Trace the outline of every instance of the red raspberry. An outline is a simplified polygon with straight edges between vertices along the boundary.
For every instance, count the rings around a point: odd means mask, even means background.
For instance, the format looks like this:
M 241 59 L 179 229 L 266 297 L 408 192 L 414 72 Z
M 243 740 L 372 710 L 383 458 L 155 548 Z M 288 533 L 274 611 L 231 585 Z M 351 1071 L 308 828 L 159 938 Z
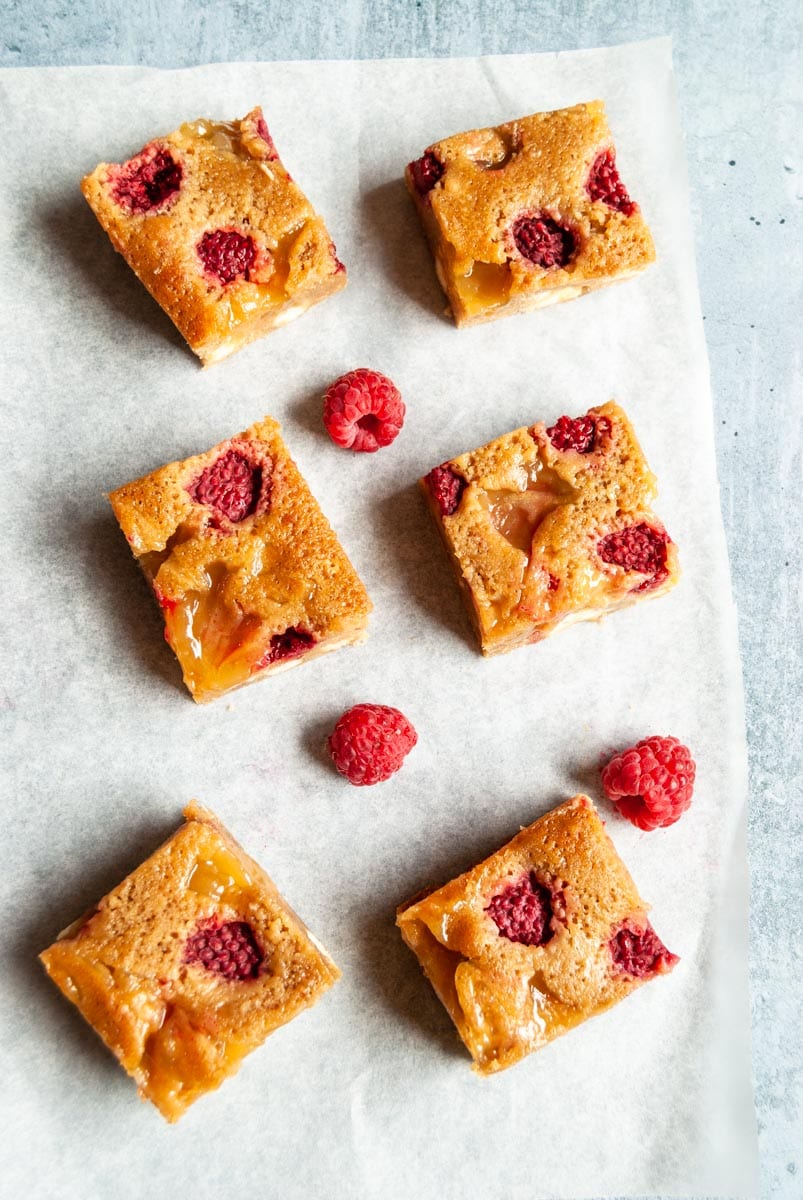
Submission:
M 562 451 L 572 449 L 582 454 L 588 454 L 594 450 L 597 431 L 597 423 L 593 417 L 587 415 L 574 419 L 564 415 L 559 418 L 555 425 L 547 429 L 547 434 L 555 448 Z M 610 423 L 603 417 L 599 423 L 600 427 L 599 432 L 607 432 Z M 603 422 L 607 428 L 602 428 Z
M 262 487 L 262 468 L 251 464 L 245 455 L 231 448 L 218 458 L 211 466 L 207 467 L 196 481 L 187 490 L 194 501 L 206 505 L 232 523 L 238 523 L 254 512 L 258 504 Z
M 400 711 L 392 707 L 370 704 L 357 704 L 341 716 L 327 742 L 328 748 L 337 770 L 356 786 L 370 785 L 387 780 L 400 768 L 406 755 L 417 743 L 417 734 L 412 725 Z
M 457 509 L 467 484 L 465 480 L 455 472 L 447 462 L 429 472 L 426 478 L 431 492 L 439 507 L 442 516 L 452 515 Z
M 492 898 L 486 909 L 499 930 L 499 935 L 513 942 L 531 946 L 542 946 L 552 938 L 554 931 L 551 926 L 553 915 L 552 895 L 550 890 L 539 882 L 534 872 L 531 872 L 516 884 L 512 884 Z
M 121 165 L 110 170 L 109 179 L 113 197 L 118 204 L 129 213 L 146 213 L 162 207 L 177 195 L 181 185 L 183 171 L 181 165 L 168 150 L 155 144 L 149 144 L 137 155 Z
M 513 225 L 512 230 L 513 240 L 520 254 L 530 262 L 545 269 L 556 267 L 566 267 L 575 251 L 575 236 L 569 228 L 562 226 L 545 214 L 519 216 Z
M 282 660 L 298 657 L 315 645 L 317 640 L 313 634 L 291 625 L 282 633 L 272 636 L 267 650 L 256 664 L 255 669 L 261 669 Z
M 609 947 L 615 967 L 636 978 L 643 978 L 657 974 L 669 973 L 679 960 L 679 957 L 668 950 L 657 935 L 647 920 L 645 928 L 639 928 L 626 921 L 612 936 L 609 942 Z
M 257 120 L 256 127 L 258 135 L 265 144 L 267 149 L 265 157 L 265 161 L 276 161 L 278 158 L 278 153 L 266 122 L 262 115 Z
M 643 830 L 650 830 L 671 825 L 685 812 L 691 803 L 696 766 L 687 747 L 672 737 L 651 736 L 612 758 L 602 772 L 602 783 L 606 794 L 624 817 Z
M 427 150 L 421 158 L 410 163 L 409 168 L 415 189 L 421 197 L 426 196 L 444 175 L 445 166 L 432 151 Z
M 610 533 L 599 541 L 597 548 L 600 557 L 604 562 L 619 566 L 629 571 L 637 571 L 651 576 L 634 590 L 639 591 L 648 590 L 658 585 L 668 575 L 666 566 L 668 537 L 666 533 L 655 529 L 644 522 Z
M 621 180 L 615 164 L 615 151 L 611 147 L 599 153 L 590 171 L 586 187 L 592 201 L 600 201 L 629 217 L 638 210 L 638 205 L 630 199 L 625 186 Z
M 184 955 L 184 962 L 198 964 L 209 971 L 220 975 L 228 981 L 255 980 L 258 976 L 264 956 L 258 945 L 252 927 L 244 921 L 231 921 L 220 924 L 215 917 L 200 924 L 196 931 L 187 940 Z
M 365 368 L 359 368 L 346 374 L 333 383 L 325 392 L 323 419 L 326 428 L 333 441 L 341 447 L 371 453 L 393 442 L 404 424 L 405 406 L 398 390 L 390 379 L 378 372 Z
M 256 250 L 253 239 L 230 229 L 219 229 L 205 232 L 195 247 L 206 271 L 213 275 L 224 285 L 239 279 L 248 279 L 248 273 L 256 258 Z

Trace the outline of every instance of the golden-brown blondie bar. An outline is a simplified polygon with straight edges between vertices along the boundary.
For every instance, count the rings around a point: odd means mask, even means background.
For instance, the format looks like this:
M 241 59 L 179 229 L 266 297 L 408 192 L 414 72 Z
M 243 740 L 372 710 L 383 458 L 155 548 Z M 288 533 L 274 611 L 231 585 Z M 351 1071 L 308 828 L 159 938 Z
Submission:
M 638 205 L 631 200 L 617 172 L 614 146 L 601 100 L 534 115 L 493 127 L 459 134 L 432 144 L 420 159 L 407 165 L 405 179 L 432 247 L 438 277 L 448 297 L 455 323 L 463 326 L 575 298 L 591 290 L 630 277 L 655 260 L 654 243 Z
M 515 431 L 433 469 L 420 483 L 448 550 L 485 655 L 497 654 L 541 639 L 557 629 L 579 620 L 594 619 L 644 598 L 660 596 L 676 584 L 679 574 L 676 547 L 650 507 L 657 487 L 624 410 L 611 401 L 578 418 L 563 416 L 549 429 L 541 422 Z
M 196 701 L 205 701 L 271 673 L 346 645 L 365 640 L 371 603 L 360 580 L 283 443 L 278 423 L 267 417 L 244 432 L 199 455 L 166 466 L 113 492 L 109 497 L 114 513 L 163 610 L 166 638 L 179 660 L 185 683 Z
M 678 960 L 660 941 L 647 919 L 647 909 L 588 797 L 577 795 L 546 814 L 479 865 L 439 889 L 425 893 L 399 908 L 397 922 L 404 940 L 414 952 L 482 1074 L 503 1070 L 588 1018 L 604 1011 L 656 974 L 669 972 Z
M 346 285 L 346 274 L 324 223 L 280 161 L 260 108 L 256 107 L 243 120 L 226 123 L 199 119 L 153 141 L 125 164 L 102 163 L 82 181 L 82 193 L 115 246 L 206 366 L 292 319 Z
M 140 1096 L 153 1102 L 168 1121 L 176 1121 L 196 1099 L 219 1086 L 266 1037 L 312 1004 L 340 977 L 338 969 L 279 893 L 271 880 L 206 809 L 193 802 L 185 810 L 185 823 L 156 852 L 69 928 L 40 957 L 49 975 L 100 1036 L 138 1086 Z

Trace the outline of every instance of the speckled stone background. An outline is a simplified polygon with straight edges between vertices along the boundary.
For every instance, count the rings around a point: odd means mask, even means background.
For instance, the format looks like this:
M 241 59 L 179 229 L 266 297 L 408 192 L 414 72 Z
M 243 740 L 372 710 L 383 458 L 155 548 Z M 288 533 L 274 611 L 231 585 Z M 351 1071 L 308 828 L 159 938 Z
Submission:
M 674 38 L 676 74 L 687 140 L 700 280 L 712 374 L 722 501 L 738 607 L 746 692 L 751 784 L 748 837 L 751 878 L 751 967 L 754 1076 L 763 1172 L 764 1197 L 803 1197 L 803 754 L 800 705 L 803 700 L 803 538 L 803 397 L 800 332 L 803 325 L 802 153 L 803 63 L 800 5 L 769 0 L 689 0 L 685 3 L 609 0 L 335 0 L 264 0 L 252 3 L 223 0 L 58 3 L 44 0 L 3 0 L 0 10 L 0 66 L 135 64 L 174 67 L 229 60 L 467 55 L 590 48 L 667 34 Z

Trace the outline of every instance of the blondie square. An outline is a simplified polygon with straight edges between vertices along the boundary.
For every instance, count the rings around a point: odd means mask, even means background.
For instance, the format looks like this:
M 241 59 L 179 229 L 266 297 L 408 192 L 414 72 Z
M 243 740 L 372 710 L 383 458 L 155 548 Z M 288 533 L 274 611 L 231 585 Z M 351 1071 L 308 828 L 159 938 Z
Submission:
M 347 276 L 324 223 L 281 162 L 260 108 L 256 107 L 243 120 L 225 123 L 202 119 L 186 123 L 172 133 L 154 140 L 123 164 L 102 163 L 81 182 L 83 194 L 114 245 L 203 362 L 211 365 L 345 287 Z
M 187 687 L 196 701 L 204 702 L 254 680 L 341 647 L 365 640 L 371 603 L 360 580 L 283 443 L 278 423 L 268 417 L 203 454 L 170 464 L 116 490 L 109 498 L 116 517 L 155 594 L 165 619 L 165 635 L 179 661 Z
M 439 889 L 428 892 L 399 907 L 397 922 L 405 942 L 413 950 L 474 1060 L 475 1070 L 484 1075 L 506 1068 L 588 1018 L 604 1011 L 655 975 L 669 972 L 678 960 L 660 941 L 647 919 L 647 909 L 588 797 L 577 795 L 546 814 L 479 865 Z
M 650 506 L 657 487 L 623 409 L 611 401 L 578 418 L 563 416 L 548 429 L 543 422 L 511 432 L 483 447 L 437 467 L 419 482 L 448 550 L 485 656 L 500 653 L 534 642 L 578 620 L 594 619 L 645 598 L 660 596 L 676 584 L 679 574 L 676 548 Z
M 169 1122 L 177 1121 L 191 1104 L 236 1072 L 244 1056 L 264 1042 L 268 1035 L 311 1005 L 339 978 L 339 971 L 278 892 L 268 875 L 245 853 L 212 814 L 194 802 L 184 810 L 185 824 L 159 849 L 39 956 L 49 975 L 100 1036 L 138 1086 L 140 1096 L 151 1101 Z
M 419 159 L 407 166 L 405 178 L 433 250 L 437 273 L 459 327 L 575 298 L 598 287 L 628 278 L 655 260 L 654 244 L 638 205 L 631 200 L 616 168 L 614 145 L 601 100 L 560 110 L 532 115 L 495 127 L 465 132 L 432 144 Z

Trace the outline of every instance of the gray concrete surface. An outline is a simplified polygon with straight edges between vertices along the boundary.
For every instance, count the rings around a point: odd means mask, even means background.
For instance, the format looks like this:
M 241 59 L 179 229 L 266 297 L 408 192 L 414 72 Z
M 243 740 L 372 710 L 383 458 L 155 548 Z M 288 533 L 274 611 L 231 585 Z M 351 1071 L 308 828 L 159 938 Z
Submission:
M 3 0 L 0 10 L 0 65 L 140 64 L 175 67 L 225 60 L 461 55 L 573 49 L 671 34 L 689 156 L 701 292 L 712 372 L 722 504 L 739 613 L 746 694 L 751 787 L 749 830 L 753 1059 L 765 1197 L 803 1197 L 803 966 L 801 881 L 803 877 L 803 745 L 799 716 L 803 697 L 801 505 L 803 414 L 800 355 L 802 252 L 801 240 L 803 64 L 800 9 L 794 0 L 784 2 L 696 0 L 673 4 L 611 0 L 387 0 L 254 0 L 222 0 L 58 3 L 53 0 Z

